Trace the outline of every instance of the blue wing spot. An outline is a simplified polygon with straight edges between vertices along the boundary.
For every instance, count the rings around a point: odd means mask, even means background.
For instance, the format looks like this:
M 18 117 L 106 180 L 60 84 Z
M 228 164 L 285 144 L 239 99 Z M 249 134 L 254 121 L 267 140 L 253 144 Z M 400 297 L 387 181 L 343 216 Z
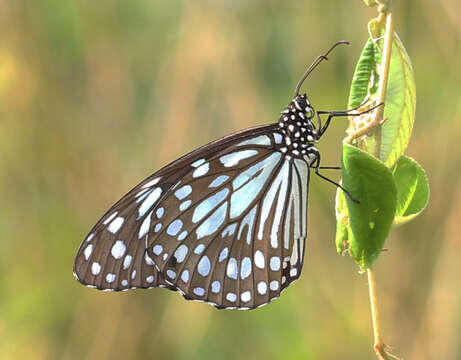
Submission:
M 241 279 L 243 280 L 248 277 L 249 277 L 252 271 L 252 265 L 251 260 L 249 257 L 245 257 L 242 261 L 241 265 L 240 274 Z
M 226 273 L 228 277 L 233 279 L 237 279 L 238 275 L 238 264 L 236 259 L 234 258 L 230 258 L 228 263 L 227 266 Z
M 210 183 L 209 187 L 212 188 L 218 187 L 222 185 L 224 183 L 229 179 L 229 176 L 225 175 L 221 175 L 217 177 Z
M 180 200 L 184 199 L 186 197 L 192 193 L 192 188 L 190 185 L 186 185 L 182 187 L 175 191 L 175 196 Z
M 167 230 L 167 234 L 172 236 L 176 236 L 180 231 L 182 229 L 183 223 L 180 219 L 176 219 L 168 226 Z
M 254 156 L 258 154 L 258 150 L 241 150 L 243 151 L 239 151 L 224 155 L 219 158 L 220 162 L 225 166 L 223 167 L 231 167 L 237 165 L 240 161 Z
M 211 285 L 211 291 L 216 294 L 217 293 L 219 293 L 221 288 L 221 284 L 220 281 L 214 281 Z

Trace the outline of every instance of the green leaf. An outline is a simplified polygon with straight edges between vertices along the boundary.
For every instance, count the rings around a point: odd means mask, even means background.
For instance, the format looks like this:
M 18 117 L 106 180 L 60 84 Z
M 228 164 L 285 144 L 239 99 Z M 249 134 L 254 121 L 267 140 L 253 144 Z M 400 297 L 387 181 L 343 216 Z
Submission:
M 384 118 L 388 120 L 382 125 L 379 142 L 371 136 L 365 141 L 356 141 L 355 145 L 370 153 L 377 153 L 379 158 L 390 168 L 394 165 L 397 160 L 404 152 L 408 144 L 412 131 L 415 115 L 416 93 L 413 69 L 408 55 L 398 35 L 394 32 L 388 79 L 384 112 Z M 359 58 L 352 81 L 349 99 L 349 109 L 361 104 L 366 100 L 370 102 L 376 99 L 381 70 L 382 49 L 384 29 L 379 22 L 373 21 L 369 24 L 370 36 Z M 376 152 L 374 148 L 376 143 L 381 145 Z M 351 123 L 349 131 L 353 128 Z
M 385 165 L 374 157 L 355 147 L 343 142 L 343 185 L 360 203 L 353 202 L 349 197 L 345 197 L 349 215 L 349 224 L 348 241 L 350 254 L 363 269 L 369 268 L 380 254 L 394 217 L 396 207 L 397 191 L 393 175 Z M 340 232 L 344 237 L 344 228 Z
M 348 103 L 348 109 L 354 108 L 362 104 L 369 94 L 376 94 L 378 82 L 374 81 L 376 78 L 376 66 L 377 60 L 375 57 L 375 46 L 372 40 L 368 39 L 363 49 L 356 66 L 351 85 Z
M 348 247 L 348 243 L 349 215 L 347 210 L 347 206 L 345 201 L 344 194 L 340 188 L 338 188 L 336 195 L 335 209 L 337 222 L 336 225 L 336 249 L 339 254 L 343 254 Z
M 397 189 L 397 204 L 394 222 L 394 224 L 401 224 L 409 221 L 422 212 L 428 203 L 430 190 L 426 174 L 423 168 L 413 159 L 403 155 L 398 161 L 393 171 L 395 181 Z
M 403 154 L 409 142 L 415 118 L 416 95 L 414 74 L 410 59 L 401 41 L 396 33 L 394 33 L 389 74 L 389 79 L 385 103 L 384 118 L 389 120 L 382 127 L 382 134 L 380 158 L 388 167 L 392 167 L 395 163 Z

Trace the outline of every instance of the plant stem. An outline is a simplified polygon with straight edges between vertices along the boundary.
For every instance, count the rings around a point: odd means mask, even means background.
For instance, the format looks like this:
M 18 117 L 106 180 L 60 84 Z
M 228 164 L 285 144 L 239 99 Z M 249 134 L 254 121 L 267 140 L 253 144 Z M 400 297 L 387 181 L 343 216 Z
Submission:
M 371 312 L 373 328 L 374 338 L 374 347 L 377 354 L 379 358 L 379 355 L 377 349 L 383 346 L 383 342 L 381 336 L 380 327 L 378 305 L 377 307 L 376 285 L 373 270 L 370 268 L 368 268 L 367 271 L 369 291 L 370 304 L 371 308 Z
M 386 99 L 390 62 L 391 58 L 393 34 L 393 22 L 392 15 L 389 11 L 388 13 L 381 13 L 379 17 L 378 21 L 383 21 L 385 18 L 385 29 L 383 51 L 380 69 L 380 79 L 377 94 L 376 103 L 384 103 Z M 377 126 L 373 135 L 375 139 L 374 156 L 379 158 L 381 146 L 381 126 Z M 384 106 L 380 106 L 375 111 L 373 124 L 380 124 L 383 122 Z
M 386 350 L 386 346 L 382 339 L 381 334 L 379 316 L 378 306 L 377 302 L 376 285 L 373 269 L 368 267 L 367 272 L 371 312 L 373 328 L 374 338 L 374 349 L 378 359 L 382 360 L 395 359 L 399 359 L 390 353 Z

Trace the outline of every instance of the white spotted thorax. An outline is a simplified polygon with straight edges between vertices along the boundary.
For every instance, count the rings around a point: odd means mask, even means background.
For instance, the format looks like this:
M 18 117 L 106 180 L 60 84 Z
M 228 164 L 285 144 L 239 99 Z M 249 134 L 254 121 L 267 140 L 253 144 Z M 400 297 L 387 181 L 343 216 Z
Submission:
M 297 95 L 282 112 L 278 123 L 281 131 L 284 136 L 280 149 L 281 152 L 288 154 L 296 158 L 303 158 L 310 166 L 318 158 L 319 152 L 314 145 L 319 139 L 318 133 L 312 120 L 316 112 L 311 105 L 305 93 L 302 95 Z

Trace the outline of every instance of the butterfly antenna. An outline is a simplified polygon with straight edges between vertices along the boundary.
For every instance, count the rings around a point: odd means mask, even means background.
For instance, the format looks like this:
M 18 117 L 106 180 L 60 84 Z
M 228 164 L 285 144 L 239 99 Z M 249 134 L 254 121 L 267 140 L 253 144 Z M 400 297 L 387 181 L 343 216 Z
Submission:
M 325 54 L 318 56 L 305 72 L 299 81 L 295 89 L 295 97 L 299 95 L 299 91 L 303 83 L 312 71 L 324 60 L 328 60 L 328 56 L 338 45 L 343 44 L 349 45 L 351 43 L 345 40 L 341 40 L 341 41 L 336 42 Z

